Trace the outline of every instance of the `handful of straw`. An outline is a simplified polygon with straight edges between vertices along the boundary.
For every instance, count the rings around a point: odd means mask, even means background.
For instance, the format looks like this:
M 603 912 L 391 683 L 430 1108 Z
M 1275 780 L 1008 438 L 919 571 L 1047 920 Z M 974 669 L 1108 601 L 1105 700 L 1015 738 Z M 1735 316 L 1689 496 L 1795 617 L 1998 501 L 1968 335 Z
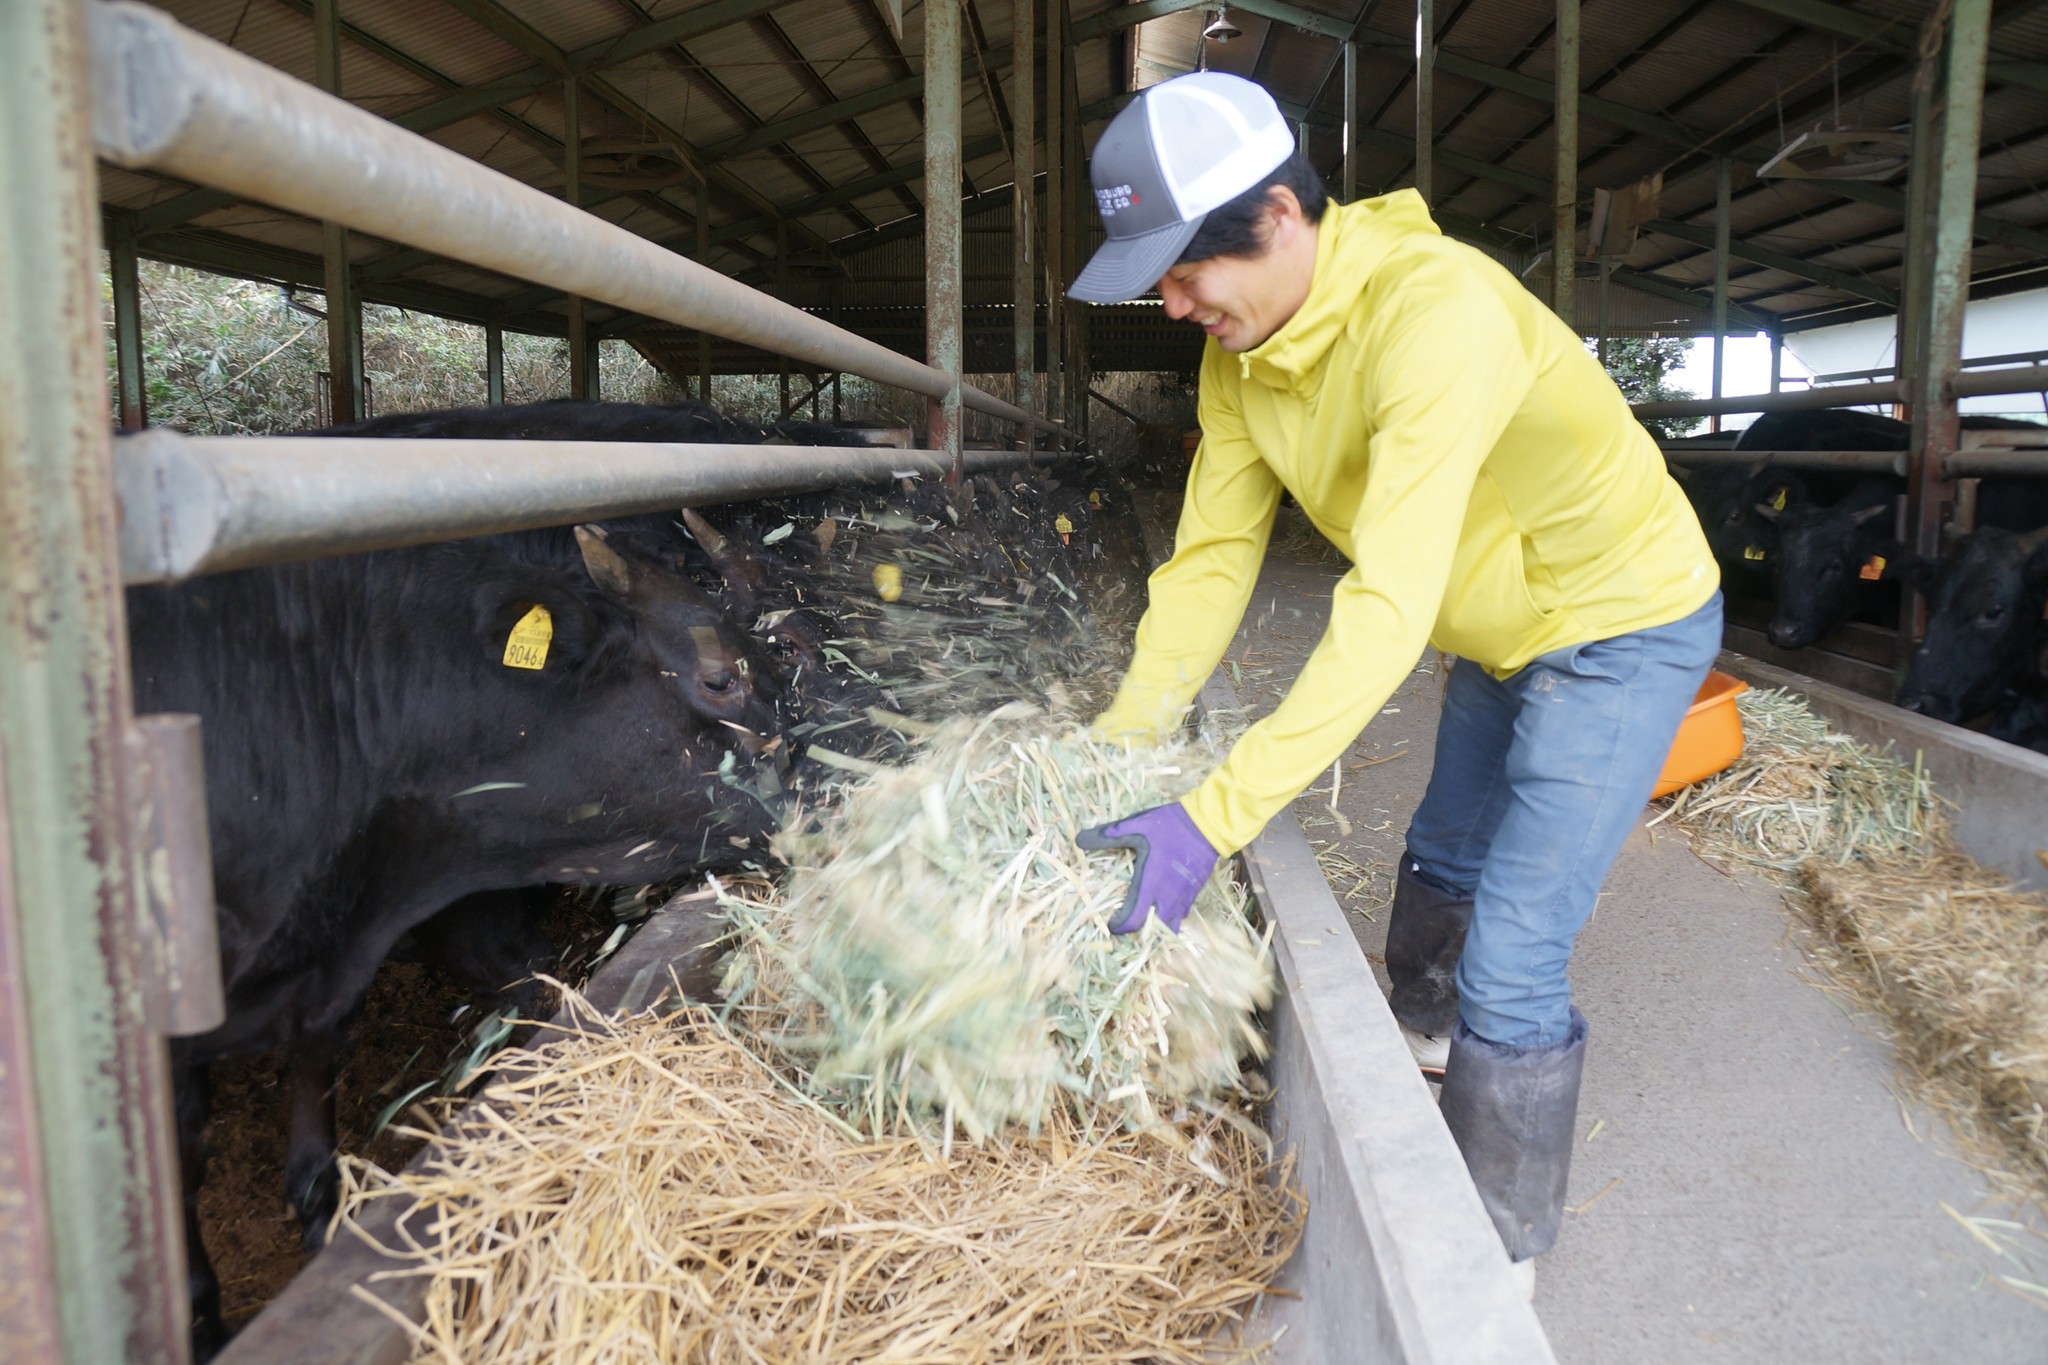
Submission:
M 1287 1259 L 1299 1235 L 1303 1201 L 1254 1137 L 1217 1118 L 1183 1126 L 1183 1140 L 1224 1183 L 1133 1133 L 1087 1134 L 1071 1116 L 1055 1115 L 1036 1139 L 1013 1134 L 942 1160 L 915 1138 L 859 1141 L 818 1108 L 793 1100 L 780 1079 L 701 1011 L 593 1022 L 536 1052 L 506 1054 L 499 1079 L 418 1167 L 393 1175 L 344 1155 L 343 1235 L 363 1236 L 399 1263 L 355 1291 L 378 1304 L 378 1282 L 428 1274 L 424 1327 L 405 1322 L 419 1360 L 515 1362 L 600 1361 L 676 1365 L 882 1361 L 1208 1362 L 1252 1358 L 1257 1347 L 1217 1348 Z M 419 1205 L 381 1242 L 364 1229 L 365 1215 L 389 1200 Z
M 1215 754 L 1195 740 L 1139 752 L 1093 740 L 1077 727 L 1053 730 L 1030 707 L 1010 706 L 976 723 L 957 722 L 932 730 L 913 764 L 878 771 L 849 789 L 821 829 L 784 835 L 777 848 L 791 867 L 780 904 L 729 895 L 724 906 L 743 936 L 726 974 L 729 1018 L 808 1078 L 809 1091 L 871 1133 L 960 1129 L 977 1142 L 1012 1122 L 1043 1126 L 1062 1102 L 1113 1105 L 1131 1126 L 1153 1125 L 1168 1108 L 1236 1087 L 1242 1059 L 1265 1051 L 1253 1014 L 1271 1001 L 1275 975 L 1267 944 L 1247 923 L 1242 892 L 1224 874 L 1211 878 L 1178 935 L 1151 921 L 1136 934 L 1113 936 L 1106 927 L 1125 896 L 1132 868 L 1128 856 L 1087 855 L 1073 845 L 1074 831 L 1177 798 L 1195 785 Z

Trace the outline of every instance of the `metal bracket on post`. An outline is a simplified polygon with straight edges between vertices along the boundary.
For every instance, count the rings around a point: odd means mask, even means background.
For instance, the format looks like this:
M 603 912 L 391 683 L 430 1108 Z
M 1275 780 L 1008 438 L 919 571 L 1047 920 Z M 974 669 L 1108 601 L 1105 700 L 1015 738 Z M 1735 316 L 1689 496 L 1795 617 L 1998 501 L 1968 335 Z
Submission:
M 206 808 L 200 717 L 176 713 L 138 716 L 126 737 L 134 781 L 136 853 L 141 906 L 148 1017 L 152 1027 L 170 1037 L 207 1033 L 225 1022 L 225 1006 Z

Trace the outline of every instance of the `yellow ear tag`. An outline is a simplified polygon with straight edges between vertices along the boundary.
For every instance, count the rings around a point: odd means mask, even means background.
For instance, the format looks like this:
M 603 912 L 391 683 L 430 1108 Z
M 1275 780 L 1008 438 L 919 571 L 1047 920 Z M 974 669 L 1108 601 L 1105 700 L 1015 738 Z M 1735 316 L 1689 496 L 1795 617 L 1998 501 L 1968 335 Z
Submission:
M 1749 545 L 1744 547 L 1742 554 L 1745 561 L 1763 561 L 1766 557 L 1766 553 L 1762 548 L 1755 545 Z
M 1788 500 L 1788 490 L 1780 488 L 1772 500 L 1771 505 L 1774 510 L 1782 512 L 1786 509 Z
M 502 660 L 504 666 L 539 671 L 544 667 L 553 635 L 551 614 L 545 606 L 535 604 L 512 628 Z
M 1887 562 L 1883 556 L 1874 555 L 1859 569 L 1859 577 L 1864 580 L 1871 581 L 1880 581 Z

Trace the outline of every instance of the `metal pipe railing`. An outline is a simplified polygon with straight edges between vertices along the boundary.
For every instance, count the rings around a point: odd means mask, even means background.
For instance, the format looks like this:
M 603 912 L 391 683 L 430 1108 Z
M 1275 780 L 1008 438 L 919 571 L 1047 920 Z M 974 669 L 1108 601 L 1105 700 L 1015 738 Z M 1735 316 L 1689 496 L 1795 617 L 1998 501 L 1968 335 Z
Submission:
M 1906 402 L 1906 386 L 1895 380 L 1867 384 L 1845 385 L 1786 392 L 1728 396 L 1720 398 L 1657 401 L 1630 405 L 1637 418 L 1665 418 L 1706 416 L 1729 413 L 1810 410 Z M 1954 393 L 1959 398 L 2048 391 L 2048 365 L 2029 365 L 2009 368 L 1966 372 L 1955 377 Z
M 952 462 L 944 452 L 901 448 L 347 437 L 188 437 L 160 427 L 115 441 L 115 484 L 122 511 L 120 550 L 124 583 L 176 582 L 203 573 L 556 524 L 798 492 L 901 476 L 946 477 Z M 1030 458 L 1023 450 L 965 451 L 967 473 L 1020 466 Z
M 1668 462 L 1690 467 L 1769 465 L 1776 467 L 1843 471 L 1904 476 L 1907 471 L 1907 453 L 1902 451 L 1833 451 L 1702 449 L 1665 449 L 1664 454 Z
M 122 167 L 155 170 L 620 308 L 936 398 L 946 397 L 956 379 L 751 288 L 184 28 L 160 12 L 126 1 L 90 5 L 95 140 L 99 156 Z M 1074 438 L 1064 427 L 975 389 L 962 387 L 967 408 Z

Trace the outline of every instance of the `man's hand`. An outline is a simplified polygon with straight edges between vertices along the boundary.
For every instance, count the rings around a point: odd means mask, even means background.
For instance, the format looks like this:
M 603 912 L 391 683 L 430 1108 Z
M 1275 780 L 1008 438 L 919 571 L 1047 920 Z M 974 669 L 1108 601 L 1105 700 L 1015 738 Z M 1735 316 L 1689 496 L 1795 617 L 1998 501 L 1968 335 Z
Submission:
M 1076 842 L 1082 849 L 1096 851 L 1128 847 L 1136 856 L 1129 893 L 1117 918 L 1109 926 L 1113 933 L 1130 933 L 1142 927 L 1148 913 L 1155 913 L 1163 924 L 1177 932 L 1215 866 L 1218 854 L 1177 802 L 1077 833 Z

